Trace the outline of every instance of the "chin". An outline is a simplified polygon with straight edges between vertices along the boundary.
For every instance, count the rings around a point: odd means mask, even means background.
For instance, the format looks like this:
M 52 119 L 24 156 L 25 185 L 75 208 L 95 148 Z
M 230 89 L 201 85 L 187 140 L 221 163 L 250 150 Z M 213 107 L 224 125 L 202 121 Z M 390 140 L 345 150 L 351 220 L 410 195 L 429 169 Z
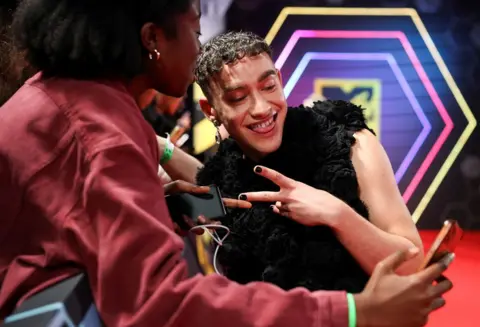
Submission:
M 245 149 L 249 149 L 249 152 L 255 157 L 263 157 L 278 150 L 281 145 L 283 136 L 283 130 L 285 118 L 285 112 L 280 111 L 273 115 L 273 120 L 260 125 L 251 125 L 243 126 L 241 133 L 240 132 L 241 138 L 236 138 L 232 132 L 231 136 L 235 139 L 241 139 Z
M 255 144 L 256 151 L 259 153 L 263 154 L 263 156 L 265 156 L 272 153 L 276 151 L 280 148 L 281 142 L 281 137 L 279 140 L 275 139 L 269 140 L 270 142 L 267 144 Z
M 274 135 L 272 135 L 268 138 L 258 137 L 250 138 L 247 143 L 250 144 L 251 152 L 253 154 L 255 154 L 254 157 L 261 158 L 266 156 L 276 151 L 280 148 L 282 141 L 282 132 L 278 132 Z
M 179 98 L 184 97 L 188 90 L 189 84 L 182 87 L 180 87 L 177 89 L 172 88 L 169 93 L 168 96 L 175 98 Z

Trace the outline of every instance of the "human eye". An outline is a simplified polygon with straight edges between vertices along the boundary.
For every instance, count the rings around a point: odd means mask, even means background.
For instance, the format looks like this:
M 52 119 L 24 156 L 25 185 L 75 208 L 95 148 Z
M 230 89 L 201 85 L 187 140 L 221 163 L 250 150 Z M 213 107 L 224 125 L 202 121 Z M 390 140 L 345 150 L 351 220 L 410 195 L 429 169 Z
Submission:
M 276 82 L 273 80 L 270 81 L 264 84 L 262 90 L 267 91 L 271 91 L 275 89 L 276 87 Z
M 247 97 L 245 96 L 240 96 L 238 97 L 233 97 L 228 100 L 232 103 L 238 103 L 242 101 Z

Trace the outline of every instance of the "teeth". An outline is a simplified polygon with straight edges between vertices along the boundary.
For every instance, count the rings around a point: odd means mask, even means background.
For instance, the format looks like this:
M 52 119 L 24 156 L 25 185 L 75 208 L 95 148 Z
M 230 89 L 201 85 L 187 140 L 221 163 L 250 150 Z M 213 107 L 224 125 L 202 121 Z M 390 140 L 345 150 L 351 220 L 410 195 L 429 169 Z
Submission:
M 263 128 L 270 126 L 273 122 L 274 121 L 273 116 L 272 118 L 265 122 L 264 123 L 252 125 L 252 129 Z

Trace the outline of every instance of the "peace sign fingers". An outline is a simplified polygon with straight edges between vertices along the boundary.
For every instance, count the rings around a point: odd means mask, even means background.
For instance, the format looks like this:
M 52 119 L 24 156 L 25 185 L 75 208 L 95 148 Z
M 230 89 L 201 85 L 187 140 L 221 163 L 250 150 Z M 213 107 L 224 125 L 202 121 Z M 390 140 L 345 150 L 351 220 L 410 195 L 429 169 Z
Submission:
M 295 180 L 291 179 L 272 169 L 266 167 L 260 166 L 255 166 L 254 170 L 256 174 L 257 174 L 268 179 L 274 183 L 282 189 L 291 189 L 295 187 Z
M 266 167 L 260 166 L 255 166 L 254 169 L 255 173 L 259 175 L 268 179 L 281 188 L 279 192 L 266 191 L 254 192 L 249 192 L 240 194 L 239 199 L 241 200 L 253 202 L 269 202 L 286 201 L 285 192 L 291 190 L 295 187 L 296 183 L 294 180 L 287 177 L 272 169 Z
M 261 191 L 259 192 L 251 192 L 243 193 L 239 195 L 239 200 L 241 200 L 251 202 L 274 202 L 279 201 L 281 200 L 281 196 L 279 192 Z

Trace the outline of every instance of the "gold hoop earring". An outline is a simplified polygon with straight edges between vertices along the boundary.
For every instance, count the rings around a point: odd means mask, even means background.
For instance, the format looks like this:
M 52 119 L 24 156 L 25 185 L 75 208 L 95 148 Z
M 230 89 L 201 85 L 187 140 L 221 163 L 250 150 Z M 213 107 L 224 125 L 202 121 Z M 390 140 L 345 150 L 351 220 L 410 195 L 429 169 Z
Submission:
M 154 49 L 155 56 L 157 57 L 154 59 L 158 61 L 160 58 L 160 52 L 156 49 Z M 152 60 L 153 60 L 153 56 L 151 52 L 149 55 L 149 59 Z

